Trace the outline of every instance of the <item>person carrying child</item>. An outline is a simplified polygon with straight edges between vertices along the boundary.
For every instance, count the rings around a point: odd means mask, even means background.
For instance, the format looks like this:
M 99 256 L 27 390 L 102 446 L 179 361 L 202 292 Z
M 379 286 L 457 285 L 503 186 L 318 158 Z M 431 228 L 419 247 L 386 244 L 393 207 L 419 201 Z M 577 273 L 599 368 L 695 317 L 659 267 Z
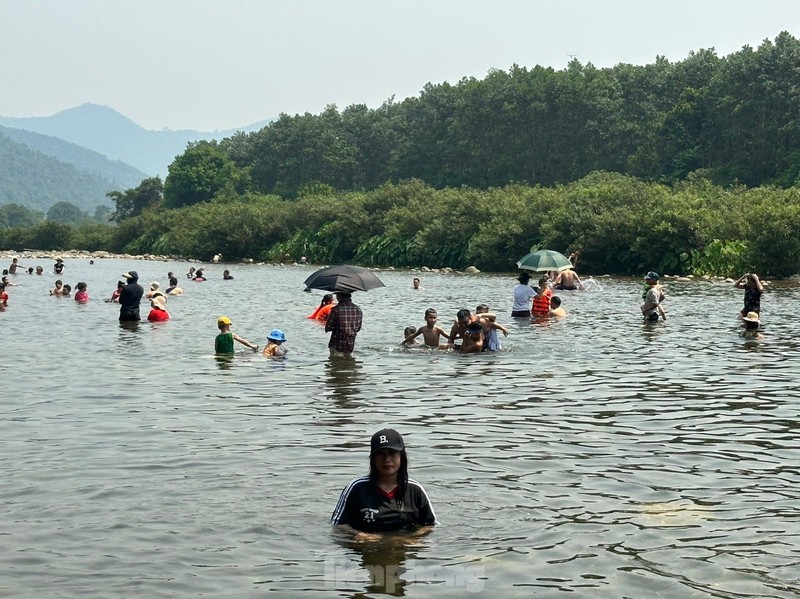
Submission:
M 410 335 L 405 336 L 404 344 L 410 344 L 417 336 L 422 335 L 425 345 L 442 349 L 446 348 L 448 345 L 440 345 L 440 336 L 449 341 L 451 337 L 446 333 L 444 329 L 436 324 L 438 317 L 437 311 L 431 307 L 425 311 L 425 316 L 426 325 L 420 328 Z
M 220 354 L 234 354 L 234 341 L 242 344 L 254 351 L 258 351 L 259 346 L 231 332 L 232 321 L 226 316 L 219 316 L 217 323 L 220 332 L 215 339 L 215 353 Z
M 499 351 L 501 348 L 497 332 L 499 330 L 503 332 L 504 336 L 508 336 L 508 329 L 496 321 L 496 315 L 489 312 L 489 307 L 485 304 L 481 304 L 476 307 L 475 313 L 483 329 L 484 341 L 482 351 Z

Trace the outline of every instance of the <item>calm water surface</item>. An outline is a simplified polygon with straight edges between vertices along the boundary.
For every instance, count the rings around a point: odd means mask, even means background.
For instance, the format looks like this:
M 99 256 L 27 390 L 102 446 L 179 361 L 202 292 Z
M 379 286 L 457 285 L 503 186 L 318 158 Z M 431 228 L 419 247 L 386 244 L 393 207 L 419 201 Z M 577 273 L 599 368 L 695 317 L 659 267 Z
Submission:
M 366 315 L 353 360 L 329 360 L 323 328 L 305 318 L 318 303 L 322 292 L 304 293 L 302 282 L 314 267 L 233 266 L 234 281 L 221 281 L 222 266 L 210 267 L 205 284 L 187 282 L 183 263 L 67 260 L 65 282 L 87 281 L 92 300 L 87 306 L 46 295 L 56 277 L 18 275 L 3 322 L 3 398 L 0 413 L 0 597 L 72 597 L 362 597 L 389 594 L 411 597 L 800 597 L 800 330 L 797 285 L 777 286 L 762 299 L 765 340 L 745 344 L 735 319 L 743 294 L 725 283 L 667 283 L 668 322 L 646 326 L 640 320 L 641 280 L 604 280 L 601 292 L 562 293 L 568 319 L 535 325 L 509 317 L 514 276 L 420 274 L 425 290 L 411 290 L 412 272 L 381 272 L 386 288 L 354 296 Z M 345 483 L 366 471 L 369 436 L 384 425 L 400 429 L 408 445 L 411 475 L 425 485 L 441 523 L 430 535 L 360 543 L 331 531 L 327 520 Z M 405 325 L 422 326 L 424 309 L 435 306 L 446 329 L 457 309 L 487 302 L 511 331 L 501 353 L 476 356 L 398 347 Z M 121 271 L 138 269 L 144 285 L 177 271 L 187 295 L 169 300 L 170 322 L 124 329 L 117 322 L 118 306 L 105 303 Z M 279 326 L 288 336 L 286 360 L 267 360 L 242 348 L 232 361 L 218 361 L 212 353 L 218 315 L 231 316 L 236 332 L 263 346 L 265 332 Z

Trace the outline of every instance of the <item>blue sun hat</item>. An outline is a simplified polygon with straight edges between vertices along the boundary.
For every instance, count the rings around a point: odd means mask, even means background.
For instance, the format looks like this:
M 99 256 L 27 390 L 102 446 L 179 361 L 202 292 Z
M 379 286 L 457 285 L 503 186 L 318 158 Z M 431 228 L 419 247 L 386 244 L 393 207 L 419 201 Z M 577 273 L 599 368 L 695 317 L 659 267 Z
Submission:
M 281 343 L 286 341 L 285 335 L 283 331 L 279 329 L 272 329 L 267 336 L 268 340 L 277 342 Z

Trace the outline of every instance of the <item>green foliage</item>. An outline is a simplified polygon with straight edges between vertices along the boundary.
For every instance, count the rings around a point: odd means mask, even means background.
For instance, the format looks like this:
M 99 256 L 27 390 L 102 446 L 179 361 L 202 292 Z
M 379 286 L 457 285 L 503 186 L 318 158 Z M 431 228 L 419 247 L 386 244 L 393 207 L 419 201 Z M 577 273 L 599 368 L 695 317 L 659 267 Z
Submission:
M 89 215 L 73 204 L 66 202 L 57 202 L 51 206 L 47 213 L 47 220 L 53 221 L 66 224 L 75 225 L 85 222 L 89 219 Z
M 39 223 L 44 219 L 44 215 L 40 212 L 15 203 L 11 203 L 0 206 L 0 228 L 27 227 L 31 227 Z
M 682 254 L 686 269 L 696 275 L 716 275 L 730 277 L 738 276 L 745 271 L 752 269 L 746 262 L 746 255 L 747 245 L 744 241 L 736 240 L 725 242 L 715 238 L 702 249 L 693 249 L 687 254 Z
M 159 176 L 145 179 L 135 188 L 128 189 L 123 192 L 115 191 L 105 194 L 115 202 L 116 209 L 112 216 L 112 220 L 119 222 L 140 214 L 147 208 L 158 207 L 163 198 L 163 191 L 164 187 Z
M 186 151 L 177 157 L 169 167 L 169 172 L 163 190 L 165 203 L 168 208 L 177 208 L 211 200 L 214 196 L 227 189 L 243 193 L 247 184 L 245 172 L 238 168 L 234 163 L 215 142 L 190 143 Z

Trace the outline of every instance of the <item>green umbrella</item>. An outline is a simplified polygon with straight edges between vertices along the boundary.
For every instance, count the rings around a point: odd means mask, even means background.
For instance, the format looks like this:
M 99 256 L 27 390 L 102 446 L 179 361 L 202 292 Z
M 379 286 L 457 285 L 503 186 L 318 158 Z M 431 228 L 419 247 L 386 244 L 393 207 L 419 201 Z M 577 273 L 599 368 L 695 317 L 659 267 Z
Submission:
M 531 252 L 522 257 L 517 263 L 517 267 L 522 270 L 526 270 L 535 272 L 560 271 L 567 270 L 572 268 L 572 264 L 569 259 L 557 251 L 544 249 Z

